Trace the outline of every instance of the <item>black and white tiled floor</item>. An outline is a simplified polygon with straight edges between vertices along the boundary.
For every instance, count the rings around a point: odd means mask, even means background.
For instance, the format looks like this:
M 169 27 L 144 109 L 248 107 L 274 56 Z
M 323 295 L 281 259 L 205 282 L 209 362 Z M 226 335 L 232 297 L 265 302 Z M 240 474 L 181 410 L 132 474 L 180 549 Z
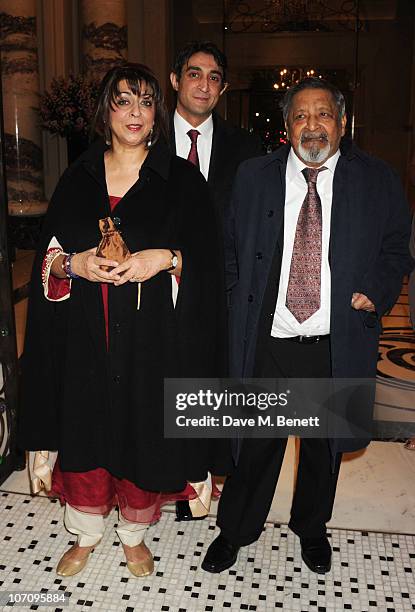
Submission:
M 69 598 L 69 605 L 62 609 L 71 611 L 104 610 L 108 612 L 194 612 L 228 610 L 255 610 L 259 612 L 281 609 L 288 611 L 311 612 L 350 610 L 361 612 L 404 612 L 415 609 L 415 536 L 339 530 L 330 530 L 333 549 L 333 568 L 330 574 L 322 577 L 312 573 L 302 564 L 298 539 L 283 525 L 267 524 L 259 541 L 241 550 L 237 564 L 230 570 L 218 575 L 212 575 L 200 570 L 201 560 L 216 531 L 213 517 L 194 523 L 176 523 L 172 513 L 164 512 L 161 521 L 150 529 L 146 541 L 154 554 L 156 568 L 153 576 L 141 579 L 134 578 L 126 567 L 121 546 L 112 527 L 117 518 L 115 512 L 108 517 L 106 534 L 82 573 L 69 579 L 61 579 L 55 573 L 56 564 L 63 552 L 75 539 L 64 530 L 62 523 L 63 510 L 57 501 L 18 494 L 0 493 L 0 514 L 2 521 L 0 540 L 0 591 L 64 591 Z

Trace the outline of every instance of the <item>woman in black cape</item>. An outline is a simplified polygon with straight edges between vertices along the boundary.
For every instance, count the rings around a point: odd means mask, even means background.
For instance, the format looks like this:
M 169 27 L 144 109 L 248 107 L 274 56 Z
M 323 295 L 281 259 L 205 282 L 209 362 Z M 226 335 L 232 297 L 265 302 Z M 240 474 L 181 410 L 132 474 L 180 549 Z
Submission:
M 23 365 L 22 402 L 19 431 L 20 447 L 33 451 L 43 451 L 44 469 L 46 451 L 58 451 L 50 491 L 65 503 L 65 526 L 79 538 L 76 544 L 63 555 L 57 567 L 58 574 L 68 576 L 81 571 L 104 531 L 104 518 L 116 504 L 119 508 L 118 530 L 130 571 L 138 577 L 153 572 L 153 557 L 143 541 L 146 528 L 159 517 L 161 504 L 171 500 L 196 498 L 195 488 L 188 483 L 202 483 L 209 472 L 220 474 L 228 472 L 232 463 L 227 441 L 165 439 L 163 431 L 163 378 L 224 376 L 225 311 L 220 241 L 205 181 L 194 165 L 171 154 L 164 140 L 166 111 L 159 85 L 152 72 L 144 66 L 131 64 L 113 69 L 103 79 L 94 122 L 95 130 L 106 138 L 95 142 L 61 177 L 49 207 L 33 271 Z M 98 221 L 109 217 L 119 229 L 132 256 L 122 263 L 95 255 L 101 236 Z

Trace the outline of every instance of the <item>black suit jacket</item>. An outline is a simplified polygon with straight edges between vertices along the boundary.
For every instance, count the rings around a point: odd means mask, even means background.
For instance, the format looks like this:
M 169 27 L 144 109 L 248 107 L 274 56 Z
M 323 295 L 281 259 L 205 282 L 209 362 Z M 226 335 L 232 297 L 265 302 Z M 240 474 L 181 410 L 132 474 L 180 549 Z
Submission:
M 263 153 L 262 146 L 258 137 L 250 134 L 245 130 L 234 126 L 229 122 L 224 120 L 217 113 L 212 114 L 214 128 L 213 133 L 212 147 L 208 177 L 208 182 L 212 199 L 218 215 L 221 220 L 230 201 L 233 182 L 237 169 L 240 163 L 250 158 L 259 156 Z M 176 151 L 173 117 L 171 121 L 170 139 L 174 152 Z

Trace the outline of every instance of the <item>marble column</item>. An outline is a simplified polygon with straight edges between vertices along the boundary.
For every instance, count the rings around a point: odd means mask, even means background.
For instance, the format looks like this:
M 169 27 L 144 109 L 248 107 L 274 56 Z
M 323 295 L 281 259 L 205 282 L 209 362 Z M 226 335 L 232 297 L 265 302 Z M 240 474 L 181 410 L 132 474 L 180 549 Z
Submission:
M 128 16 L 128 56 L 130 61 L 146 64 L 153 70 L 159 81 L 170 107 L 173 107 L 174 101 L 173 90 L 171 86 L 169 77 L 173 60 L 172 41 L 172 14 L 175 9 L 171 0 L 127 0 Z
M 125 0 L 80 0 L 80 15 L 82 27 L 82 68 L 84 73 L 91 78 L 101 79 L 110 68 L 123 63 L 127 57 L 127 24 Z
M 36 217 L 44 214 L 47 208 L 43 187 L 43 167 L 41 141 L 41 131 L 37 112 L 39 101 L 39 82 L 36 25 L 36 0 L 0 0 L 0 40 L 3 98 L 8 204 L 9 215 L 13 217 Z

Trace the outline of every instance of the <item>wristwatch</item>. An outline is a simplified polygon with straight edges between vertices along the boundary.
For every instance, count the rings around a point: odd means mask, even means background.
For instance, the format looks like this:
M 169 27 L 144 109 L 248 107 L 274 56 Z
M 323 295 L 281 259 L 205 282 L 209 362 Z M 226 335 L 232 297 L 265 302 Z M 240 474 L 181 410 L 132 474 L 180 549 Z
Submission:
M 178 263 L 178 257 L 176 253 L 172 250 L 170 248 L 171 256 L 172 254 L 171 260 L 171 264 L 167 271 L 171 271 L 175 269 L 177 267 Z

